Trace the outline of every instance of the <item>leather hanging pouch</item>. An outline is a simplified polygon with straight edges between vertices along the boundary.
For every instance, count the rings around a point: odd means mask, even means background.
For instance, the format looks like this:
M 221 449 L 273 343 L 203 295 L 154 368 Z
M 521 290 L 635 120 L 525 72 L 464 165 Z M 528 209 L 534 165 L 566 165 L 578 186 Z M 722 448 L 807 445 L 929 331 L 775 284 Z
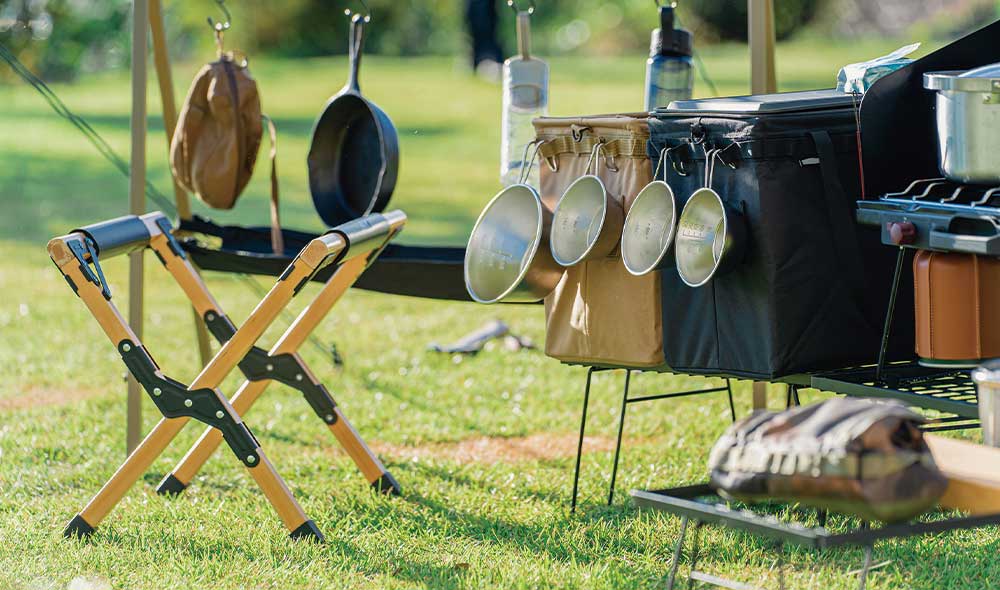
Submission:
M 219 35 L 219 59 L 204 66 L 195 77 L 181 109 L 170 147 L 171 170 L 181 186 L 198 196 L 209 208 L 232 209 L 252 177 L 262 139 L 264 119 L 257 83 L 249 72 L 245 56 L 237 52 L 223 52 Z M 284 246 L 280 227 L 276 165 L 276 132 L 273 122 L 267 119 L 271 140 L 271 203 L 272 247 L 275 253 L 284 253 Z

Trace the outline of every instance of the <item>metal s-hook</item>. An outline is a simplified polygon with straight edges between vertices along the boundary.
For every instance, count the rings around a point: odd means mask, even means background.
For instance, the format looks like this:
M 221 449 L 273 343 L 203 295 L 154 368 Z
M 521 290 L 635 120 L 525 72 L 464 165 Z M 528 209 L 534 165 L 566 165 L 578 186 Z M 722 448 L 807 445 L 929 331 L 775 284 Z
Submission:
M 597 176 L 602 153 L 604 158 L 604 164 L 606 169 L 613 172 L 617 172 L 618 168 L 614 163 L 613 157 L 608 154 L 606 146 L 608 142 L 603 138 L 599 138 L 598 142 L 593 147 L 589 157 L 586 170 L 586 174 Z
M 527 184 L 530 179 L 532 167 L 539 154 L 542 147 L 547 141 L 537 138 L 526 144 L 522 158 L 521 167 L 518 178 L 517 184 Z M 528 157 L 528 151 L 534 149 L 529 159 Z
M 507 4 L 515 13 L 526 12 L 530 15 L 535 11 L 536 5 L 534 0 L 528 0 L 528 7 L 526 11 L 522 11 L 521 9 L 514 0 L 507 0 Z
M 224 33 L 231 28 L 231 15 L 223 0 L 214 0 L 224 15 L 224 21 L 220 22 L 214 21 L 212 17 L 207 17 L 207 22 L 214 32 L 218 53 L 220 59 L 224 58 L 224 52 L 223 41 Z
M 660 150 L 658 162 L 652 177 L 654 181 L 659 179 L 661 169 L 663 169 L 664 160 L 668 157 L 669 153 L 668 147 L 665 147 Z M 664 183 L 666 180 L 666 172 L 664 169 L 663 179 Z
M 713 180 L 716 157 L 719 150 L 714 148 L 710 149 L 705 145 L 703 143 L 703 149 L 705 153 L 705 174 L 703 186 L 706 188 L 711 188 Z
M 214 0 L 223 13 L 225 18 L 223 22 L 215 22 L 212 17 L 207 17 L 207 21 L 209 25 L 217 35 L 220 35 L 231 28 L 231 15 L 223 0 Z
M 365 0 L 359 0 L 360 4 L 364 7 L 365 13 L 364 15 L 354 12 L 349 8 L 345 9 L 344 14 L 349 17 L 360 17 L 366 23 L 370 22 L 373 12 Z

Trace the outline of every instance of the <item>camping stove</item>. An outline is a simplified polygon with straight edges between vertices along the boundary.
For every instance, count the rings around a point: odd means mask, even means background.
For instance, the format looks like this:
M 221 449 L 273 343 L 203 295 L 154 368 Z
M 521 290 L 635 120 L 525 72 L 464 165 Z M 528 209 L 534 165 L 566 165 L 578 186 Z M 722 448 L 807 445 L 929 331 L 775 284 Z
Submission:
M 916 337 L 916 351 L 921 365 L 935 367 L 968 368 L 981 364 L 981 360 L 1000 356 L 1000 307 L 993 303 L 1000 299 L 1000 187 L 962 184 L 940 178 L 915 180 L 903 192 L 886 194 L 876 201 L 859 201 L 858 206 L 858 222 L 881 227 L 883 244 L 918 250 L 913 261 Z
M 883 244 L 935 251 L 1000 256 L 1000 186 L 986 186 L 963 184 L 940 178 L 915 180 L 903 192 L 889 193 L 874 201 L 859 201 L 857 217 L 859 223 L 881 227 Z

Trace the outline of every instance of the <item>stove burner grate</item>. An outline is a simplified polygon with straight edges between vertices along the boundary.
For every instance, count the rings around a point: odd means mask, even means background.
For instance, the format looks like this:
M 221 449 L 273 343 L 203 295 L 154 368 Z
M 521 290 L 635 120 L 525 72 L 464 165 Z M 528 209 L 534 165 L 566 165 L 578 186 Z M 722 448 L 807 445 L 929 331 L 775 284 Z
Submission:
M 916 179 L 904 191 L 884 194 L 879 200 L 883 202 L 903 205 L 908 211 L 925 207 L 940 208 L 1000 216 L 1000 186 L 963 184 L 942 178 Z

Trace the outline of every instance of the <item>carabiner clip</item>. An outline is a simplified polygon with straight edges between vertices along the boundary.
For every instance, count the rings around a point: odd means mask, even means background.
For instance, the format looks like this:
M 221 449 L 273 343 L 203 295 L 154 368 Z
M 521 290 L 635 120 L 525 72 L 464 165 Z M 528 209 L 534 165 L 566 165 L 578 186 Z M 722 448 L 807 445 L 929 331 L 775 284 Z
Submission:
M 685 177 L 689 175 L 680 159 L 675 157 L 673 151 L 688 144 L 681 143 L 671 148 L 665 148 L 664 152 L 671 162 L 673 168 L 680 176 Z

